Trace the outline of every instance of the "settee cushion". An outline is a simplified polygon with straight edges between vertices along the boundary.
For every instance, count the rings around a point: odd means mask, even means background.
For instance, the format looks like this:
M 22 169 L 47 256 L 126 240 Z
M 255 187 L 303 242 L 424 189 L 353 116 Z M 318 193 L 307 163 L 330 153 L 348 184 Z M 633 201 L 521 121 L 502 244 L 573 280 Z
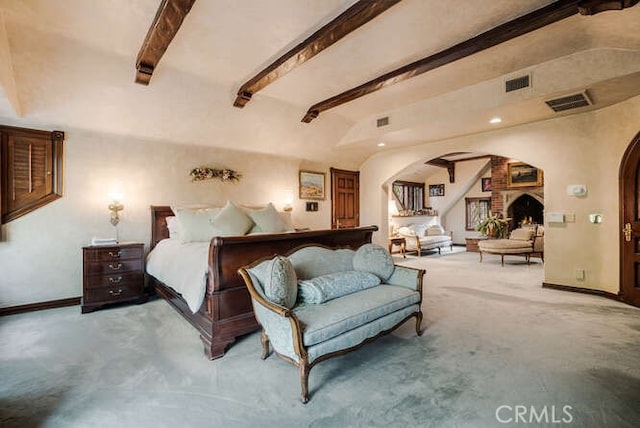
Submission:
M 369 243 L 362 246 L 357 250 L 353 258 L 353 268 L 358 271 L 367 272 L 371 273 L 379 277 L 382 281 L 386 281 L 391 275 L 394 269 L 394 263 L 392 258 L 388 251 L 379 245 Z
M 533 250 L 532 241 L 527 241 L 512 239 L 489 239 L 478 242 L 479 247 L 482 252 L 504 254 L 518 254 L 530 252 Z
M 281 306 L 288 308 L 293 307 L 296 301 L 298 289 L 297 284 L 297 279 L 294 268 L 289 259 L 283 256 L 276 256 L 275 258 L 263 263 L 266 263 L 262 281 L 264 290 L 265 297 L 270 301 Z
M 377 285 L 381 282 L 379 277 L 369 272 L 353 271 L 346 271 L 342 272 L 337 272 L 301 281 L 298 284 L 298 300 L 302 303 L 318 304 Z
M 303 305 L 297 306 L 292 310 L 304 326 L 304 332 L 303 343 L 308 347 L 328 340 L 392 313 L 417 303 L 420 301 L 420 294 L 416 291 L 403 287 L 382 284 L 326 302 L 320 305 Z

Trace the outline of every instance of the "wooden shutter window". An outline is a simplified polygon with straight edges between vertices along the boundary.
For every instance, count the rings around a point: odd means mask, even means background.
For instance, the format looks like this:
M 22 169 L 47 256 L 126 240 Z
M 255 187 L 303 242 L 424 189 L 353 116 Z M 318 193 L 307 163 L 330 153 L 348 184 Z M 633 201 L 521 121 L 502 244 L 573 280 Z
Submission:
M 51 132 L 0 126 L 1 143 L 0 150 L 2 157 L 1 191 L 2 197 L 2 223 L 6 223 L 32 211 L 62 196 L 62 144 L 65 133 L 58 131 Z

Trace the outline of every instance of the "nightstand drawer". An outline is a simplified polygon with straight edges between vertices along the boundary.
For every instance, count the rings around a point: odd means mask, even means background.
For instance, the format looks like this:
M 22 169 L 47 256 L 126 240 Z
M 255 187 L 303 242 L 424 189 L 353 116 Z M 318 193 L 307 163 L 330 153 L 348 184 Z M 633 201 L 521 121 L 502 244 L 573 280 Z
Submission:
M 86 262 L 84 266 L 85 275 L 110 275 L 128 272 L 142 272 L 143 267 L 143 263 L 141 259 L 133 259 L 129 260 L 117 260 L 105 262 Z
M 110 302 L 109 303 L 117 302 L 121 300 L 127 300 L 140 297 L 143 294 L 142 283 L 135 284 L 131 283 L 129 284 L 122 284 L 105 287 L 93 288 L 85 288 L 84 303 Z
M 121 285 L 135 285 L 143 283 L 143 275 L 140 271 L 135 273 L 114 274 L 108 275 L 103 275 L 89 276 L 86 278 L 85 287 L 90 288 L 111 287 Z
M 114 261 L 130 259 L 138 259 L 142 257 L 143 253 L 143 246 L 118 247 L 109 247 L 93 248 L 85 253 L 85 261 L 89 262 L 102 261 Z

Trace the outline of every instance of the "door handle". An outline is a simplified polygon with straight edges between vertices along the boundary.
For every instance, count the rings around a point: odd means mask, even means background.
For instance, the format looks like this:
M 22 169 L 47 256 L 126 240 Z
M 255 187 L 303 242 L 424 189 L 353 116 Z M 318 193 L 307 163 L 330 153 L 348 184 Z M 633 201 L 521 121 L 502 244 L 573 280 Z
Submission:
M 630 242 L 632 237 L 632 228 L 631 223 L 626 223 L 624 226 L 623 231 L 625 239 L 625 241 Z

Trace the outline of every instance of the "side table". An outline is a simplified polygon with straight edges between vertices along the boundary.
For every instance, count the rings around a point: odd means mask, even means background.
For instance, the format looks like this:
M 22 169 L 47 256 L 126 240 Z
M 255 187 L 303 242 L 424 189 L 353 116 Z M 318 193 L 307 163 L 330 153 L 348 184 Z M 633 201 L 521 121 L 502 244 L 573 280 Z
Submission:
M 395 245 L 400 247 L 400 253 L 402 254 L 403 258 L 406 258 L 406 239 L 403 237 L 393 237 L 393 236 L 389 238 L 389 251 L 392 255 L 393 253 L 393 246 Z

